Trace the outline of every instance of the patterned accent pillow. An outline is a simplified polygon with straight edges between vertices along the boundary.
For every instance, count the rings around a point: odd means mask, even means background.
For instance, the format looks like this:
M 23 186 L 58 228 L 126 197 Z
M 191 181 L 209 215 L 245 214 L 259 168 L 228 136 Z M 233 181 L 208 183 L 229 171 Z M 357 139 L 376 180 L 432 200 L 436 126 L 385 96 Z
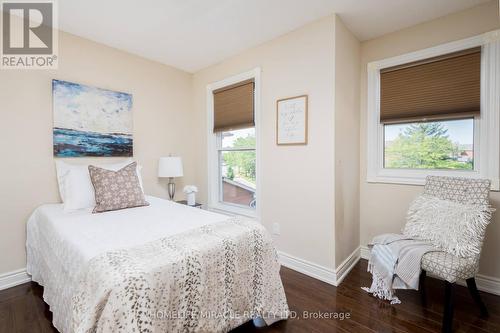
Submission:
M 97 213 L 149 205 L 144 196 L 137 174 L 137 163 L 134 162 L 117 171 L 108 170 L 90 165 L 88 167 L 92 183 L 94 187 L 96 205 L 92 213 Z
M 480 254 L 486 228 L 490 222 L 492 214 L 495 210 L 488 205 L 469 204 L 465 204 L 447 200 L 442 200 L 432 196 L 424 195 L 420 195 L 416 200 L 412 202 L 407 214 L 407 222 L 403 230 L 403 234 L 416 239 L 427 240 L 440 249 L 444 251 L 463 258 L 469 258 L 477 256 Z

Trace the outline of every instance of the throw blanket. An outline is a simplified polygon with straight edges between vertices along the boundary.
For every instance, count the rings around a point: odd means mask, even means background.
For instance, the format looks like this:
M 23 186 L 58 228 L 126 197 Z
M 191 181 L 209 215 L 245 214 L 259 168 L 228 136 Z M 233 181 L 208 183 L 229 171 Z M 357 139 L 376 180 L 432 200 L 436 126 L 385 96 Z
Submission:
M 226 332 L 256 317 L 261 317 L 269 324 L 288 317 L 288 308 L 279 273 L 280 266 L 269 234 L 261 225 L 255 222 L 232 218 L 226 221 L 201 227 L 178 235 L 157 240 L 138 247 L 109 252 L 92 259 L 80 279 L 80 286 L 73 299 L 73 328 L 76 332 Z
M 418 290 L 422 256 L 427 252 L 436 251 L 435 247 L 429 242 L 412 239 L 400 234 L 385 234 L 375 237 L 369 245 L 371 248 L 371 256 L 368 265 L 368 270 L 372 275 L 372 284 L 370 288 L 361 288 L 381 299 L 389 300 L 393 304 L 399 304 L 400 302 L 394 291 L 396 289 L 413 289 Z

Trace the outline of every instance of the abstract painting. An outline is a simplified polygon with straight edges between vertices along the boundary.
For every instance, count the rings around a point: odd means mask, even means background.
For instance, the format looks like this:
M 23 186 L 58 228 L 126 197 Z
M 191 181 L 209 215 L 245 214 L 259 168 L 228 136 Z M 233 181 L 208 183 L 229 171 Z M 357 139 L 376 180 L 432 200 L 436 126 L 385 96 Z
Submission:
M 52 80 L 54 122 L 53 133 L 53 145 L 54 157 L 107 156 L 133 156 L 132 109 L 132 94 L 123 93 L 59 80 Z

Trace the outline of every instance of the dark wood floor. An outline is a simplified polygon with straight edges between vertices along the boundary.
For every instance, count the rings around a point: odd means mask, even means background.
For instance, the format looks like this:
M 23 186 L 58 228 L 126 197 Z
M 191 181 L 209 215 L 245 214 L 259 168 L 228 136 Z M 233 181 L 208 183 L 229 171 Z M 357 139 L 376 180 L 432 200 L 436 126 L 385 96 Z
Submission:
M 421 333 L 440 332 L 442 316 L 444 288 L 441 281 L 427 278 L 428 306 L 422 308 L 419 294 L 415 291 L 398 291 L 402 304 L 392 306 L 368 295 L 359 286 L 369 286 L 372 277 L 366 272 L 366 260 L 361 260 L 338 288 L 334 287 L 283 267 L 281 274 L 290 308 L 297 313 L 297 317 L 260 329 L 254 327 L 251 322 L 235 330 L 234 333 L 251 332 L 267 333 L 272 332 L 312 332 L 316 333 L 331 332 L 417 332 Z M 33 282 L 19 286 L 0 292 L 0 332 L 16 333 L 21 332 L 33 333 L 40 332 L 58 332 L 51 326 L 51 314 L 42 298 L 42 288 Z M 500 332 L 500 296 L 482 293 L 483 300 L 487 305 L 490 315 L 488 319 L 481 318 L 466 288 L 457 286 L 454 328 L 455 332 Z M 343 320 L 330 318 L 322 319 L 307 319 L 303 317 L 304 311 L 311 313 L 322 313 L 334 317 L 334 311 L 351 317 Z

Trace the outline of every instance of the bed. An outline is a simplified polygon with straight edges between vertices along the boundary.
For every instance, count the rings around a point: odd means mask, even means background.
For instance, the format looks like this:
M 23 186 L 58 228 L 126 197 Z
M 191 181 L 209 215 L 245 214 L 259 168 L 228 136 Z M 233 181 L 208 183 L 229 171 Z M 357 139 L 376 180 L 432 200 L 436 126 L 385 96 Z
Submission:
M 268 324 L 288 317 L 288 307 L 279 274 L 279 264 L 270 236 L 259 223 L 214 213 L 154 197 L 146 196 L 149 206 L 95 214 L 89 209 L 66 213 L 61 204 L 43 205 L 35 210 L 27 223 L 27 270 L 32 279 L 44 287 L 43 297 L 53 313 L 53 324 L 61 332 L 226 332 L 254 318 L 262 318 Z

